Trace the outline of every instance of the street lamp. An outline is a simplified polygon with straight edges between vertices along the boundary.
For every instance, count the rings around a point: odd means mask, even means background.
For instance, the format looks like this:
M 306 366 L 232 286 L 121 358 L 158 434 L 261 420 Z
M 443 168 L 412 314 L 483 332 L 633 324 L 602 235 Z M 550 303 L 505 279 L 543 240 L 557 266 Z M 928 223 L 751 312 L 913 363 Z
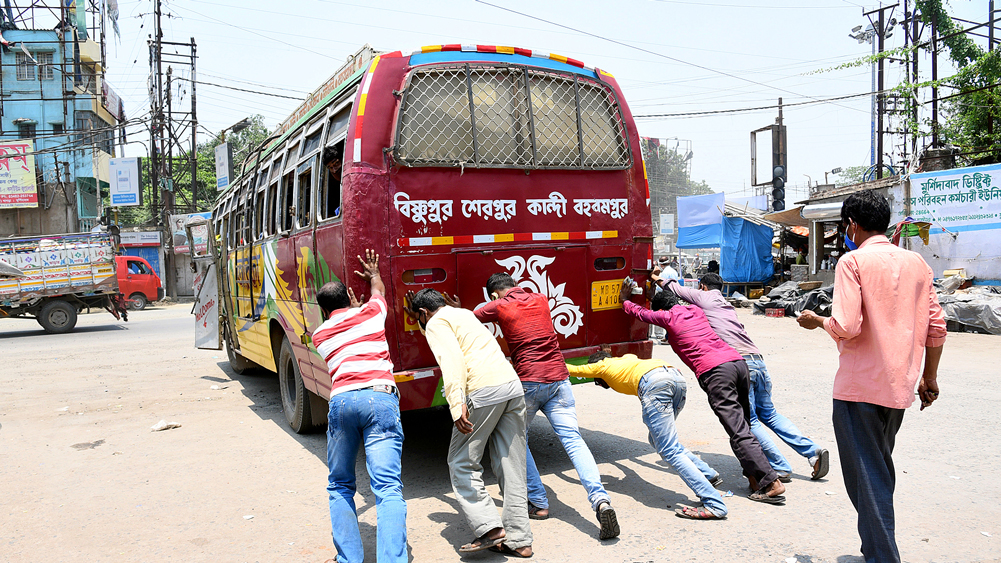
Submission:
M 225 137 L 227 130 L 233 133 L 237 133 L 245 129 L 251 125 L 251 121 L 249 117 L 248 117 L 224 129 L 220 132 L 218 136 L 221 143 L 225 143 Z

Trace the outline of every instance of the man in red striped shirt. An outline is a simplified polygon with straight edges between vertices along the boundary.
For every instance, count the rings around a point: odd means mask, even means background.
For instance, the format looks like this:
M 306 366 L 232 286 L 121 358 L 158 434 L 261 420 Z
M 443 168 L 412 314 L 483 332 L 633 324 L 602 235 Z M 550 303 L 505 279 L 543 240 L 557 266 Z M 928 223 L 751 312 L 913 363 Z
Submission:
M 406 503 L 402 496 L 401 457 L 404 437 L 400 417 L 399 402 L 385 331 L 388 306 L 384 297 L 385 287 L 379 274 L 378 255 L 367 249 L 365 260 L 359 256 L 364 272 L 354 272 L 370 283 L 371 298 L 363 305 L 357 308 L 353 293 L 340 281 L 328 282 L 317 292 L 317 300 L 327 320 L 314 332 L 312 338 L 317 350 L 326 361 L 332 380 L 327 433 L 328 489 L 333 541 L 338 553 L 338 563 L 362 563 L 364 554 L 354 501 L 356 489 L 355 466 L 359 445 L 364 444 L 371 488 L 376 498 L 377 520 L 377 561 L 402 563 L 407 561 L 406 536 Z

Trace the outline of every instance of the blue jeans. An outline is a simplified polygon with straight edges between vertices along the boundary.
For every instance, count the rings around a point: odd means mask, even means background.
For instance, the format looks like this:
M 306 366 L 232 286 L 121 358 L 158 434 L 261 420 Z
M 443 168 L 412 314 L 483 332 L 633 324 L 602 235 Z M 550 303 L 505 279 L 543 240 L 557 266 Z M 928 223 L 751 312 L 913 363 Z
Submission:
M 601 483 L 600 474 L 595 461 L 580 433 L 575 408 L 575 401 L 569 380 L 565 379 L 559 382 L 549 383 L 523 382 L 527 409 L 526 418 L 526 429 L 530 426 L 535 414 L 540 410 L 545 414 L 562 444 L 577 472 L 581 483 L 587 491 L 592 508 L 596 510 L 600 502 L 610 502 L 609 496 Z M 547 495 L 530 449 L 528 447 L 527 458 L 528 498 L 530 503 L 538 508 L 549 509 Z
M 749 395 L 751 410 L 751 430 L 760 443 L 770 464 L 775 471 L 792 472 L 791 466 L 765 431 L 765 427 L 769 428 L 783 441 L 799 454 L 808 459 L 818 455 L 821 449 L 815 442 L 804 436 L 800 431 L 789 419 L 777 412 L 771 397 L 772 383 L 763 360 L 744 357 L 749 370 L 751 381 Z
M 893 499 L 895 484 L 895 473 L 892 457 L 896 434 L 902 422 L 904 411 L 867 403 L 850 402 L 834 399 L 832 417 L 847 494 L 858 512 L 858 530 L 861 540 L 861 549 L 866 563 L 900 563 L 900 558 L 895 540 L 895 525 Z
M 708 481 L 718 476 L 717 472 L 686 448 L 679 442 L 675 422 L 686 402 L 687 386 L 685 380 L 681 373 L 675 369 L 658 368 L 647 373 L 641 378 L 638 389 L 638 395 L 642 405 L 643 420 L 649 429 L 649 440 L 662 458 L 673 466 L 686 484 L 693 490 L 703 503 L 704 507 L 721 517 L 727 515 L 727 509 L 720 495 Z
M 327 439 L 327 459 L 330 472 L 328 486 L 333 542 L 338 554 L 335 560 L 339 563 L 362 563 L 364 556 L 354 499 L 356 491 L 355 465 L 359 446 L 364 444 L 371 489 L 376 499 L 377 521 L 377 559 L 380 563 L 389 562 L 403 563 L 407 562 L 406 504 L 402 494 L 401 465 L 402 446 L 404 438 L 400 417 L 399 400 L 395 395 L 364 389 L 344 392 L 333 396 L 329 403 Z

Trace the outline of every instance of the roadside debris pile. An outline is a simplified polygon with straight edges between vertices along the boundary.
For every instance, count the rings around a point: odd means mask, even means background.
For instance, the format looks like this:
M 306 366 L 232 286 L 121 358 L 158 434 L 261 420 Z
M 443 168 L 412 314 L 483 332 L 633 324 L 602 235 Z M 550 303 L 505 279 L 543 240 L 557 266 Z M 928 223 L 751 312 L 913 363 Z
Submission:
M 980 332 L 1001 335 L 1001 286 L 968 286 L 969 279 L 957 274 L 935 282 L 936 290 L 950 330 L 957 331 Z
M 784 314 L 771 316 L 797 316 L 801 311 L 809 309 L 820 315 L 827 316 L 831 315 L 831 305 L 833 298 L 833 285 L 818 288 L 807 291 L 800 289 L 800 282 L 790 281 L 777 286 L 753 303 L 753 314 L 766 314 L 766 310 L 782 310 Z

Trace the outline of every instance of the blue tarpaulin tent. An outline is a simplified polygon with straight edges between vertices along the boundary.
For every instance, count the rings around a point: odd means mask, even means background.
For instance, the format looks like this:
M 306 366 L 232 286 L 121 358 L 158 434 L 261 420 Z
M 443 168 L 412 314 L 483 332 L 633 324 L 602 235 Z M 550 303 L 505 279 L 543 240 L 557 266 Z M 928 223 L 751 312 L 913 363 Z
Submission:
M 773 231 L 769 226 L 756 224 L 739 217 L 724 217 L 722 212 L 724 207 L 723 194 L 712 194 L 704 196 L 678 197 L 679 228 L 676 246 L 680 249 L 707 248 L 721 248 L 720 273 L 725 282 L 741 283 L 750 282 L 766 282 L 773 277 L 772 247 Z

